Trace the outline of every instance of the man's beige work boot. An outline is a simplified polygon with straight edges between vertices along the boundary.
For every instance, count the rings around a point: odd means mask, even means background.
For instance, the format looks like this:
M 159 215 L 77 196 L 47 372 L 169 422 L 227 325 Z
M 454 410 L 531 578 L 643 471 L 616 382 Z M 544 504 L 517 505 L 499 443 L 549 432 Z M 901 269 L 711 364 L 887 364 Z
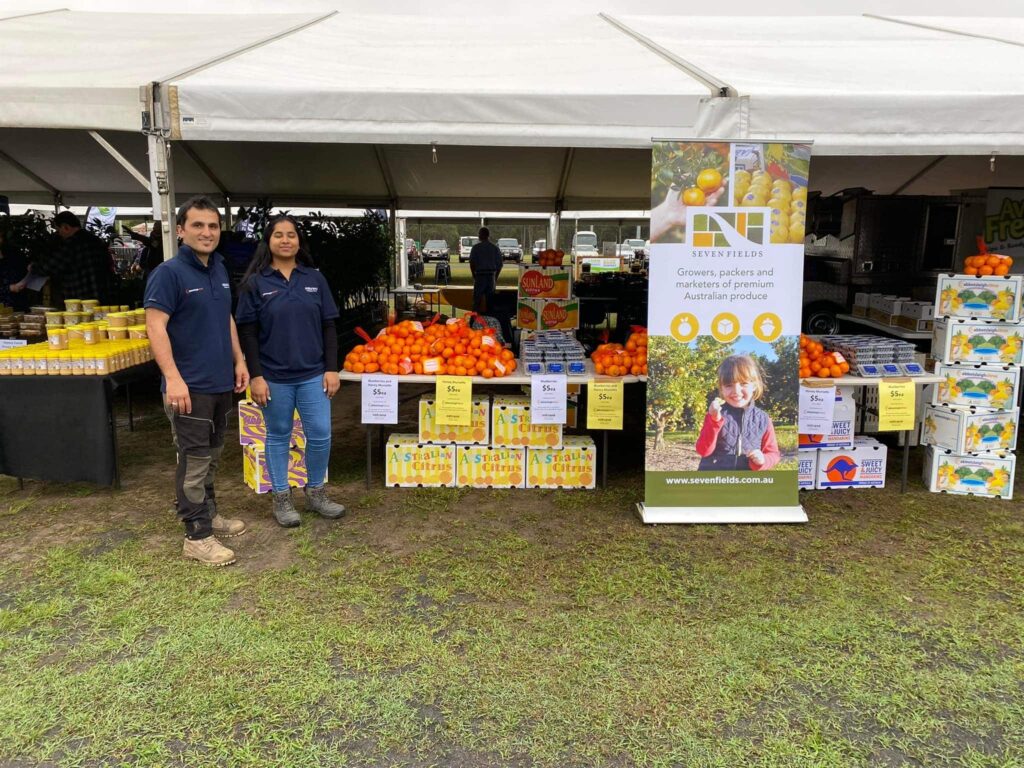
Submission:
M 234 563 L 236 559 L 234 552 L 220 544 L 216 537 L 212 535 L 202 539 L 194 540 L 185 538 L 183 548 L 183 556 L 188 559 L 194 559 L 205 565 L 212 566 L 225 566 Z
M 212 520 L 212 527 L 214 535 L 220 538 L 229 538 L 238 536 L 244 534 L 247 529 L 245 522 L 240 519 L 228 518 L 216 513 Z

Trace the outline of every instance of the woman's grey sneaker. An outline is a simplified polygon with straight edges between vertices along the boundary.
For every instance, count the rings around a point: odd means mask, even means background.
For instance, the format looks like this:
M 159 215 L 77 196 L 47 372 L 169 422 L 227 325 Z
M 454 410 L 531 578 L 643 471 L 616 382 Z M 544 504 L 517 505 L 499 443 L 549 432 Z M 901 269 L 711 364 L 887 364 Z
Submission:
M 234 563 L 236 559 L 234 552 L 220 544 L 216 537 L 212 535 L 202 539 L 194 540 L 185 538 L 183 548 L 183 556 L 188 559 L 193 559 L 205 565 L 212 566 L 225 566 Z
M 301 519 L 299 514 L 293 505 L 291 499 L 291 489 L 283 492 L 273 492 L 273 514 L 276 521 L 283 527 L 296 527 L 300 525 Z
M 323 517 L 329 519 L 337 519 L 345 515 L 346 511 L 344 506 L 332 501 L 327 494 L 326 487 L 322 486 L 315 488 L 306 486 L 305 490 L 306 504 L 307 508 L 318 513 Z

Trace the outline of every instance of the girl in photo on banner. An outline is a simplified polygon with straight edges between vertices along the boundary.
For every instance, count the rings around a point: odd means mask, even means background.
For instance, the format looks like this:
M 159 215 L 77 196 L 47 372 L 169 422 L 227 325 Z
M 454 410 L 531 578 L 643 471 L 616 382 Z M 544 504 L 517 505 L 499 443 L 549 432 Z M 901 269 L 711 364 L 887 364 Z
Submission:
M 702 471 L 756 471 L 772 469 L 781 458 L 771 417 L 754 403 L 764 394 L 763 376 L 756 361 L 748 355 L 733 355 L 723 360 L 718 369 L 718 393 L 710 402 L 695 448 L 701 459 L 698 469 Z

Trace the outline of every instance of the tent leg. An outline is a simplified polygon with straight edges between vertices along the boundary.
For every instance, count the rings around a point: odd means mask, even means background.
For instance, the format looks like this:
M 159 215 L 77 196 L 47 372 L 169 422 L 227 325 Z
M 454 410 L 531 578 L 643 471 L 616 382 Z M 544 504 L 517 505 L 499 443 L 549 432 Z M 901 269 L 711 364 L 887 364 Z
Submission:
M 153 212 L 154 219 L 162 223 L 162 247 L 165 261 L 177 254 L 177 239 L 174 224 L 174 190 L 173 167 L 170 153 L 171 145 L 170 140 L 162 136 L 151 134 L 148 137 L 151 188 Z
M 398 254 L 399 274 L 397 275 L 396 284 L 400 287 L 408 287 L 409 283 L 408 278 L 409 267 L 407 250 L 405 246 L 405 241 L 407 237 L 407 221 L 404 217 L 397 220 L 397 232 Z

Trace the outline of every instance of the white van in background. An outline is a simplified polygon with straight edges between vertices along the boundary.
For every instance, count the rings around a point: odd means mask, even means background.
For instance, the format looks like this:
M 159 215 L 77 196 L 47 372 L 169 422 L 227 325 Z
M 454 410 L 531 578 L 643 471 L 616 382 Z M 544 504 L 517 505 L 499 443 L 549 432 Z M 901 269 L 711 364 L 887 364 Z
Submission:
M 596 233 L 592 231 L 577 231 L 573 237 L 571 254 L 575 257 L 595 257 L 600 256 L 598 245 L 598 237 Z
M 460 263 L 468 262 L 470 257 L 470 253 L 473 246 L 479 241 L 477 236 L 463 236 L 459 238 L 459 255 L 458 259 Z

